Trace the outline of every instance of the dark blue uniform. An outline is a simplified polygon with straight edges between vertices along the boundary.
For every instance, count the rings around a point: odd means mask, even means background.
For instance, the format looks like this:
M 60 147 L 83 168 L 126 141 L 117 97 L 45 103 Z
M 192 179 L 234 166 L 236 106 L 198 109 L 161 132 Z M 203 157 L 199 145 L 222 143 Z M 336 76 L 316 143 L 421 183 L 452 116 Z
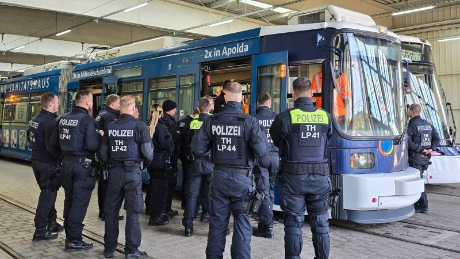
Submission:
M 77 248 L 73 250 L 72 246 L 81 247 L 83 225 L 82 223 L 86 214 L 92 192 L 95 186 L 96 181 L 96 177 L 91 174 L 91 163 L 95 153 L 99 148 L 101 137 L 98 131 L 96 121 L 88 114 L 88 110 L 77 106 L 72 112 L 65 114 L 58 120 L 59 128 L 59 141 L 64 157 L 61 177 L 63 186 L 65 191 L 64 212 L 64 224 L 66 235 L 66 251 L 81 250 Z
M 255 117 L 258 119 L 260 125 L 267 137 L 267 139 L 271 146 L 271 150 L 266 156 L 259 158 L 257 163 L 254 168 L 254 172 L 256 187 L 257 191 L 264 193 L 264 199 L 258 213 L 260 221 L 258 225 L 258 230 L 253 233 L 257 236 L 263 236 L 269 238 L 273 237 L 273 225 L 272 227 L 273 211 L 274 193 L 275 177 L 279 168 L 279 159 L 278 148 L 274 145 L 270 135 L 270 127 L 277 114 L 271 111 L 269 107 L 265 106 L 261 106 L 256 111 Z
M 150 197 L 146 198 L 146 210 L 150 215 L 149 225 L 163 225 L 169 223 L 166 213 L 167 194 L 168 186 L 168 179 L 169 177 L 166 171 L 166 160 L 174 150 L 174 145 L 172 137 L 167 127 L 159 121 L 155 128 L 155 132 L 152 138 L 152 142 L 154 147 L 154 159 L 147 169 L 150 175 L 150 183 L 151 193 Z
M 98 129 L 104 131 L 106 128 L 109 122 L 116 120 L 119 116 L 119 112 L 109 107 L 105 107 L 107 108 L 105 109 L 98 114 L 96 118 L 96 121 L 98 125 Z M 106 197 L 108 185 L 108 180 L 104 180 L 104 177 L 102 173 L 99 174 L 98 191 L 98 198 L 99 214 L 99 218 L 105 219 L 104 210 L 104 205 Z
M 222 91 L 220 95 L 214 100 L 214 110 L 213 112 L 214 114 L 222 112 L 225 108 L 226 104 L 224 96 L 225 96 L 225 93 Z
M 166 205 L 166 212 L 169 218 L 171 218 L 179 212 L 172 210 L 172 201 L 175 190 L 177 183 L 177 177 L 178 169 L 177 162 L 179 157 L 180 151 L 180 143 L 181 139 L 179 126 L 173 117 L 166 113 L 164 115 L 159 121 L 165 125 L 166 125 L 171 134 L 174 143 L 175 151 L 171 154 L 170 161 L 172 169 L 170 171 L 168 175 L 168 187 Z
M 139 253 L 138 248 L 141 242 L 141 232 L 139 218 L 139 214 L 143 208 L 142 179 L 141 164 L 148 166 L 153 158 L 153 147 L 147 126 L 142 122 L 136 119 L 131 115 L 127 114 L 122 114 L 118 120 L 110 122 L 105 129 L 105 133 L 98 153 L 102 162 L 109 164 L 109 180 L 107 196 L 105 203 L 105 209 L 106 213 L 104 243 L 105 249 L 105 253 L 113 253 L 116 249 L 119 230 L 118 219 L 119 212 L 124 198 L 125 200 L 127 216 L 126 219 L 126 239 L 125 250 L 127 254 L 132 254 Z
M 230 214 L 234 215 L 234 233 L 232 239 L 231 254 L 232 258 L 250 258 L 250 250 L 251 230 L 250 219 L 248 215 L 248 204 L 253 192 L 252 179 L 252 169 L 254 165 L 254 157 L 264 157 L 270 149 L 265 135 L 259 126 L 258 120 L 251 116 L 243 114 L 241 104 L 237 102 L 228 102 L 225 109 L 220 113 L 205 121 L 197 134 L 193 139 L 191 147 L 194 154 L 198 156 L 206 156 L 211 149 L 214 166 L 213 180 L 211 186 L 211 199 L 208 241 L 206 252 L 207 258 L 222 258 L 225 247 L 226 236 Z
M 189 170 L 190 170 L 191 161 L 189 157 L 190 151 L 190 142 L 189 138 L 190 132 L 190 123 L 195 118 L 189 115 L 184 118 L 178 121 L 180 132 L 181 141 L 180 142 L 180 155 L 179 157 L 181 161 L 182 167 L 183 176 L 182 181 L 182 198 L 181 205 L 182 209 L 185 209 L 186 204 L 185 191 L 186 179 L 188 179 Z
M 277 116 L 271 126 L 270 133 L 274 144 L 280 149 L 281 167 L 279 182 L 279 196 L 281 208 L 284 214 L 285 234 L 285 258 L 300 258 L 302 247 L 302 230 L 305 208 L 307 209 L 316 258 L 321 259 L 328 258 L 330 249 L 328 214 L 328 198 L 331 192 L 327 154 L 327 146 L 332 135 L 332 131 L 330 115 L 324 111 L 315 107 L 311 99 L 307 97 L 297 98 L 294 104 L 294 109 L 285 111 Z
M 193 232 L 193 220 L 195 219 L 198 200 L 200 193 L 203 200 L 203 204 L 201 217 L 201 221 L 205 222 L 209 220 L 207 216 L 209 212 L 208 208 L 209 190 L 209 186 L 211 179 L 211 175 L 213 171 L 213 165 L 211 159 L 211 153 L 210 151 L 204 156 L 194 156 L 189 174 L 186 183 L 185 194 L 187 202 L 184 212 L 184 216 L 182 220 L 182 224 L 186 229 L 186 236 L 190 236 Z M 194 120 L 193 120 L 189 126 L 189 145 L 195 135 L 201 127 L 203 122 L 207 120 L 210 116 L 208 113 L 202 113 Z
M 60 180 L 58 175 L 55 172 L 56 165 L 60 162 L 60 155 L 61 151 L 59 145 L 59 137 L 57 131 L 56 115 L 43 109 L 43 110 L 29 122 L 29 129 L 28 134 L 29 140 L 29 144 L 32 150 L 32 168 L 38 185 L 41 191 L 38 200 L 35 219 L 34 218 L 36 231 L 34 235 L 34 239 L 46 238 L 47 226 L 49 231 L 53 232 L 62 231 L 56 222 L 57 214 L 55 207 L 55 203 Z
M 419 116 L 414 116 L 409 122 L 407 132 L 409 138 L 408 142 L 409 146 L 409 166 L 413 167 L 420 170 L 420 177 L 423 177 L 423 173 L 428 167 L 430 163 L 430 159 L 431 155 L 424 155 L 422 150 L 429 149 L 436 150 L 440 142 L 439 136 L 435 128 L 427 121 L 423 119 Z M 414 204 L 416 211 L 417 209 L 428 210 L 428 201 L 426 191 L 421 194 L 421 198 Z

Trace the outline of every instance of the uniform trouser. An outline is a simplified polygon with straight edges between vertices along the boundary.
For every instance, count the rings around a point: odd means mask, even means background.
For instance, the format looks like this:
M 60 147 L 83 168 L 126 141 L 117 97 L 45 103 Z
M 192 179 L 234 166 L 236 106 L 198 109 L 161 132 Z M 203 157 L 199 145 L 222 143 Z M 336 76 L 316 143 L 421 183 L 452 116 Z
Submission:
M 183 226 L 187 228 L 193 228 L 193 221 L 195 217 L 198 199 L 200 195 L 202 199 L 206 194 L 206 189 L 209 189 L 209 182 L 211 179 L 211 175 L 202 175 L 195 177 L 191 178 L 186 181 L 185 194 L 187 201 L 186 206 L 184 210 L 184 216 L 182 220 Z M 206 201 L 205 206 L 202 207 L 203 213 L 208 213 L 207 203 Z
M 185 193 L 187 181 L 190 178 L 189 173 L 191 164 L 189 160 L 184 157 L 181 157 L 182 169 L 183 174 L 182 177 L 182 182 L 181 189 L 182 194 L 181 207 L 185 208 L 187 200 L 186 199 Z
M 258 164 L 254 168 L 254 174 L 255 178 L 256 188 L 259 192 L 263 192 L 264 196 L 264 199 L 259 210 L 258 214 L 260 221 L 264 226 L 268 226 L 272 223 L 273 215 L 274 189 L 275 181 L 274 175 L 276 175 L 278 171 L 279 163 L 279 156 L 275 155 L 268 155 L 258 159 Z
M 64 224 L 66 236 L 66 240 L 70 241 L 75 240 L 82 240 L 82 231 L 84 226 L 82 223 L 85 217 L 90 200 L 92 192 L 95 186 L 96 181 L 96 177 L 91 177 L 89 174 L 91 169 L 83 167 L 82 163 L 65 160 L 63 162 L 61 177 L 62 185 L 65 191 L 64 210 Z
M 208 241 L 206 249 L 206 257 L 209 259 L 223 258 L 224 248 L 225 250 L 226 237 L 230 215 L 232 212 L 234 219 L 234 225 L 231 250 L 231 257 L 242 259 L 251 258 L 250 244 L 252 231 L 250 221 L 250 217 L 246 214 L 242 214 L 243 203 L 243 199 L 249 199 L 252 192 L 252 180 L 248 177 L 238 173 L 219 171 L 215 171 L 213 174 L 210 192 L 211 192 L 211 197 L 209 226 Z
M 172 203 L 173 197 L 177 183 L 177 171 L 178 171 L 177 167 L 177 163 L 172 166 L 173 168 L 173 172 L 175 173 L 170 173 L 168 178 L 167 179 L 168 184 L 166 206 L 166 212 L 168 212 L 172 210 Z
M 294 259 L 300 258 L 303 243 L 302 236 L 302 229 L 304 218 L 305 209 L 307 210 L 316 259 L 324 259 L 329 257 L 330 245 L 328 216 L 328 200 L 331 190 L 331 184 L 328 176 L 312 174 L 297 175 L 282 173 L 279 179 L 279 196 L 281 208 L 284 214 L 285 236 L 285 258 Z
M 51 180 L 53 180 L 55 171 L 55 164 L 44 163 L 33 159 L 32 164 L 32 168 L 38 185 L 41 191 L 39 195 L 37 208 L 36 211 L 36 215 L 34 219 L 36 229 L 41 229 L 45 228 L 50 223 L 56 220 L 57 216 L 57 212 L 55 208 L 55 204 L 57 195 L 57 188 L 51 185 Z
M 108 180 L 104 180 L 104 177 L 102 171 L 99 175 L 98 188 L 97 193 L 98 191 L 98 204 L 99 210 L 100 212 L 104 212 L 104 206 L 108 188 Z
M 149 188 L 151 188 L 150 196 L 149 201 L 150 214 L 150 218 L 159 218 L 161 214 L 166 213 L 167 194 L 168 186 L 168 182 L 167 178 L 163 177 L 164 174 L 162 169 L 153 169 L 149 166 L 148 170 L 150 174 L 150 184 Z
M 105 213 L 106 211 L 105 227 L 104 244 L 106 251 L 114 252 L 116 248 L 119 231 L 119 214 L 123 199 L 125 199 L 126 214 L 125 237 L 126 235 L 125 252 L 129 254 L 137 252 L 141 242 L 141 231 L 139 218 L 139 214 L 143 208 L 142 179 L 142 173 L 140 168 L 132 167 L 117 167 L 110 170 L 110 175 L 107 196 L 105 203 Z
M 425 189 L 424 187 L 424 191 L 421 194 L 421 196 L 419 200 L 414 204 L 415 209 L 428 209 L 428 201 L 427 194 Z M 410 163 L 410 166 L 419 170 L 420 172 L 420 177 L 423 178 L 423 172 L 428 169 L 426 168 L 429 166 L 424 165 L 414 164 Z

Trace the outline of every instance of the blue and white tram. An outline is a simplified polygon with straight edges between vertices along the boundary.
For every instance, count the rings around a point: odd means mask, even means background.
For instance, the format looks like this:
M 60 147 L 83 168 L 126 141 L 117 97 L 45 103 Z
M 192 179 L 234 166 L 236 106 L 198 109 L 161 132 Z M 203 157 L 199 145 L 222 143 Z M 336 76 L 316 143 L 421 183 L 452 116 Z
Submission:
M 10 157 L 26 160 L 30 160 L 32 152 L 29 146 L 27 136 L 28 124 L 31 119 L 40 112 L 41 108 L 40 102 L 40 98 L 43 93 L 50 92 L 57 94 L 60 98 L 59 114 L 63 115 L 65 107 L 65 101 L 67 84 L 70 80 L 71 68 L 62 68 L 55 70 L 28 75 L 2 81 L 0 81 L 0 89 L 2 96 L 2 103 L 0 112 L 1 116 L 1 138 L 0 155 Z
M 418 200 L 423 189 L 423 182 L 417 170 L 408 167 L 406 142 L 402 137 L 405 117 L 405 106 L 402 86 L 401 46 L 399 38 L 384 27 L 376 26 L 370 17 L 364 15 L 364 25 L 346 21 L 348 17 L 354 19 L 361 14 L 330 6 L 318 10 L 311 18 L 317 19 L 317 23 L 266 27 L 190 42 L 176 46 L 77 65 L 72 72 L 72 79 L 68 86 L 68 92 L 74 92 L 83 87 L 103 96 L 112 93 L 136 95 L 142 119 L 147 121 L 149 105 L 169 99 L 175 100 L 178 104 L 177 118 L 191 114 L 200 96 L 214 93 L 214 89 L 228 79 L 233 79 L 244 85 L 245 105 L 250 114 L 256 113 L 256 95 L 265 90 L 272 94 L 272 110 L 279 113 L 292 105 L 292 81 L 299 76 L 313 77 L 321 71 L 321 89 L 314 96 L 322 99 L 322 107 L 332 113 L 335 103 L 333 82 L 342 83 L 336 69 L 347 78 L 350 95 L 344 100 L 346 111 L 343 116 L 334 116 L 334 137 L 330 145 L 331 177 L 333 184 L 342 187 L 339 205 L 332 213 L 332 217 L 362 223 L 373 223 L 390 222 L 410 217 L 414 212 L 413 203 Z M 311 12 L 292 18 L 297 23 L 307 19 Z M 324 20 L 331 12 L 340 22 Z M 279 204 L 277 197 L 274 203 Z
M 406 60 L 410 78 L 410 92 L 405 95 L 409 104 L 416 103 L 421 105 L 422 109 L 421 117 L 429 121 L 436 129 L 440 135 L 441 141 L 440 146 L 437 151 L 433 151 L 431 159 L 432 163 L 424 174 L 425 183 L 430 184 L 439 184 L 460 183 L 460 173 L 458 169 L 460 166 L 460 156 L 457 147 L 455 146 L 456 130 L 451 104 L 446 101 L 445 95 L 437 75 L 431 49 L 431 45 L 428 41 L 414 37 L 401 35 L 400 36 L 402 43 L 402 56 Z

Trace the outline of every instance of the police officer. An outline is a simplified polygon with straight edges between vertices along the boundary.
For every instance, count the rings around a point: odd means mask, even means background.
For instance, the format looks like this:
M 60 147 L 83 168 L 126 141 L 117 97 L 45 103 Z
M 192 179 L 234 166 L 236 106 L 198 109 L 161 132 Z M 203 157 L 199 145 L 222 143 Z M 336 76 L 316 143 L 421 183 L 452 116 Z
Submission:
M 171 169 L 168 175 L 168 188 L 166 204 L 166 212 L 169 219 L 173 218 L 174 216 L 178 215 L 178 210 L 172 210 L 172 201 L 176 186 L 177 182 L 177 174 L 178 170 L 177 163 L 180 151 L 180 143 L 181 139 L 180 134 L 180 129 L 173 116 L 175 115 L 177 105 L 174 101 L 170 100 L 165 100 L 162 105 L 164 115 L 160 118 L 160 122 L 166 125 L 172 137 L 175 149 L 170 157 Z
M 41 191 L 39 196 L 35 219 L 35 232 L 33 236 L 33 241 L 53 239 L 57 237 L 56 232 L 60 232 L 64 230 L 62 226 L 56 222 L 57 214 L 55 207 L 57 192 L 60 186 L 60 177 L 56 170 L 56 165 L 60 164 L 60 156 L 59 137 L 57 133 L 56 114 L 59 104 L 58 97 L 53 93 L 46 93 L 41 96 L 40 102 L 42 108 L 39 114 L 30 121 L 28 134 L 29 138 L 29 144 L 32 150 L 32 168 L 38 185 Z
M 311 81 L 305 77 L 300 77 L 293 81 L 293 87 L 294 109 L 290 109 L 277 115 L 270 129 L 270 134 L 274 144 L 280 149 L 281 167 L 279 182 L 279 196 L 281 208 L 284 214 L 285 236 L 285 258 L 300 258 L 302 247 L 302 230 L 305 208 L 307 209 L 316 259 L 323 259 L 328 258 L 330 249 L 328 214 L 328 198 L 331 192 L 327 154 L 327 147 L 332 134 L 330 114 L 321 109 L 317 109 L 312 102 L 312 92 Z
M 261 157 L 266 155 L 270 149 L 265 135 L 259 126 L 258 120 L 251 116 L 242 113 L 242 87 L 238 82 L 232 82 L 225 90 L 226 107 L 221 113 L 215 114 L 209 119 L 205 121 L 192 141 L 191 147 L 194 154 L 199 157 L 207 156 L 211 150 L 214 167 L 213 178 L 210 192 L 211 196 L 208 242 L 206 250 L 206 258 L 222 258 L 225 247 L 227 227 L 230 214 L 234 215 L 234 232 L 232 240 L 231 253 L 232 258 L 250 258 L 251 225 L 248 214 L 253 191 L 252 169 L 254 164 L 254 157 Z
M 440 140 L 437 130 L 428 122 L 420 117 L 421 107 L 417 104 L 412 104 L 409 111 L 410 119 L 408 124 L 407 133 L 409 137 L 408 144 L 409 142 L 409 166 L 416 168 L 420 171 L 420 177 L 423 177 L 423 173 L 428 167 L 430 163 L 431 151 L 436 150 L 440 142 Z M 425 189 L 420 198 L 414 205 L 416 213 L 429 213 L 427 195 Z
M 96 121 L 98 125 L 98 129 L 103 132 L 105 130 L 108 123 L 115 120 L 120 116 L 119 112 L 120 108 L 120 96 L 113 94 L 107 96 L 105 103 L 105 109 L 100 112 L 96 117 Z M 108 185 L 108 179 L 104 179 L 104 174 L 101 173 L 99 174 L 98 191 L 99 219 L 100 218 L 105 221 L 104 204 L 106 197 Z M 121 220 L 125 217 L 123 215 L 119 215 L 119 220 Z
M 166 171 L 169 166 L 167 163 L 169 156 L 174 150 L 174 146 L 173 139 L 167 127 L 162 123 L 160 119 L 163 115 L 162 108 L 159 104 L 153 104 L 151 108 L 151 118 L 149 125 L 150 134 L 154 148 L 154 156 L 155 158 L 147 169 L 150 175 L 150 183 L 149 187 L 150 191 L 150 197 L 146 198 L 146 210 L 150 216 L 149 222 L 149 226 L 161 225 L 165 225 L 170 222 L 166 213 L 166 209 L 169 172 Z
M 189 156 L 193 159 L 191 169 L 186 181 L 185 194 L 187 201 L 183 219 L 182 218 L 182 223 L 185 228 L 185 236 L 190 237 L 193 233 L 193 221 L 195 217 L 199 194 L 201 190 L 205 200 L 209 193 L 208 191 L 210 178 L 213 171 L 213 166 L 210 155 L 210 150 L 207 155 L 201 157 L 192 155 L 190 150 Z M 212 109 L 212 98 L 203 97 L 199 99 L 198 108 L 200 113 L 189 125 L 190 131 L 189 129 L 188 143 L 190 143 L 193 137 L 201 127 L 204 121 L 210 117 L 209 111 Z M 203 204 L 201 218 L 201 222 L 209 222 L 208 204 L 206 200 Z
M 65 191 L 64 212 L 64 224 L 66 236 L 65 248 L 67 252 L 92 249 L 92 243 L 87 243 L 82 240 L 83 221 L 89 204 L 90 198 L 96 182 L 96 178 L 91 167 L 92 160 L 99 147 L 101 136 L 98 130 L 96 121 L 88 113 L 91 109 L 93 105 L 93 98 L 91 92 L 84 90 L 80 90 L 75 97 L 76 107 L 71 112 L 64 115 L 58 120 L 59 128 L 59 142 L 64 155 L 61 179 Z
M 135 99 L 131 96 L 126 96 L 121 99 L 120 105 L 122 114 L 118 120 L 110 122 L 105 129 L 105 133 L 100 146 L 98 154 L 102 162 L 109 163 L 109 180 L 107 196 L 105 203 L 106 218 L 105 223 L 104 248 L 105 246 L 104 254 L 106 258 L 112 258 L 116 249 L 119 230 L 118 216 L 124 197 L 127 214 L 126 230 L 125 233 L 126 242 L 125 246 L 126 258 L 147 258 L 147 253 L 137 250 L 141 242 L 141 232 L 139 218 L 139 213 L 143 210 L 142 183 L 142 164 L 148 166 L 153 158 L 153 147 L 151 138 L 146 124 L 132 117 L 136 112 Z
M 272 221 L 273 217 L 274 187 L 276 177 L 279 167 L 279 159 L 278 148 L 274 145 L 270 135 L 269 129 L 277 114 L 271 111 L 271 98 L 270 94 L 266 92 L 262 92 L 257 97 L 257 104 L 258 106 L 255 117 L 258 119 L 259 123 L 267 137 L 267 139 L 270 144 L 271 148 L 270 152 L 266 156 L 259 158 L 257 163 L 254 168 L 254 174 L 256 186 L 256 190 L 264 195 L 263 201 L 258 213 L 260 221 L 257 229 L 254 229 L 253 234 L 258 237 L 273 238 L 273 225 Z
M 182 194 L 181 209 L 185 209 L 186 200 L 185 195 L 185 191 L 186 179 L 188 179 L 189 169 L 190 169 L 191 161 L 189 156 L 190 152 L 190 144 L 189 140 L 190 128 L 190 124 L 199 113 L 198 109 L 196 108 L 191 115 L 188 115 L 184 118 L 178 121 L 180 132 L 181 141 L 180 142 L 180 155 L 179 157 L 181 161 L 183 174 L 182 183 Z
M 225 97 L 225 90 L 227 86 L 231 83 L 232 83 L 232 80 L 225 80 L 224 85 L 223 83 L 222 89 L 220 94 L 214 101 L 215 105 L 214 106 L 214 113 L 219 113 L 223 110 L 224 110 L 226 104 Z

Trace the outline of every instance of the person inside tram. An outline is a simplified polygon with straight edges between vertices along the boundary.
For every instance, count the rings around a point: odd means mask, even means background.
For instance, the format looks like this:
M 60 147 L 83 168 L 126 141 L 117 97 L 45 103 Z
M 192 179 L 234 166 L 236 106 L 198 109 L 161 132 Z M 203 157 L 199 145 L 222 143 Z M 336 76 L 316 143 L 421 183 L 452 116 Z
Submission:
M 341 73 L 340 78 L 337 78 L 334 86 L 334 90 L 333 115 L 341 126 L 345 123 L 345 113 L 346 115 L 345 104 L 346 100 L 351 97 L 351 90 L 345 73 Z M 312 81 L 312 89 L 313 93 L 322 93 L 322 70 L 313 76 Z M 316 104 L 316 108 L 322 108 L 322 97 L 312 97 L 312 99 Z M 336 61 L 336 68 L 338 68 L 338 61 Z

